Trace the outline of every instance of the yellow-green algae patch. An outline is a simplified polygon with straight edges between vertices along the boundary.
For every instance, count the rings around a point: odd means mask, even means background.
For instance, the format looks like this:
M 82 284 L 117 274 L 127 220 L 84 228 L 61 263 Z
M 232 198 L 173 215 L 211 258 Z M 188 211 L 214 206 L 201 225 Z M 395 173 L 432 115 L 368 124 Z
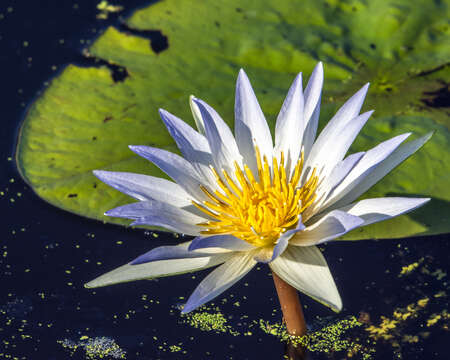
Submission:
M 399 274 L 399 277 L 405 276 L 410 274 L 419 267 L 419 266 L 423 261 L 424 258 L 422 258 L 417 261 L 407 265 L 403 266 Z
M 237 336 L 241 334 L 232 328 L 233 327 L 227 323 L 227 320 L 218 307 L 210 308 L 205 306 L 200 308 L 200 311 L 193 312 L 182 316 L 182 323 L 186 324 L 202 331 L 213 331 L 217 333 L 228 333 L 232 335 Z
M 320 329 L 301 337 L 288 334 L 284 323 L 271 323 L 261 319 L 259 322 L 260 329 L 266 333 L 277 337 L 284 342 L 290 342 L 296 346 L 300 346 L 311 352 L 326 353 L 345 352 L 349 358 L 356 354 L 360 355 L 362 359 L 370 359 L 375 350 L 372 348 L 353 340 L 348 336 L 348 332 L 352 329 L 365 325 L 354 316 L 350 316 L 327 325 Z

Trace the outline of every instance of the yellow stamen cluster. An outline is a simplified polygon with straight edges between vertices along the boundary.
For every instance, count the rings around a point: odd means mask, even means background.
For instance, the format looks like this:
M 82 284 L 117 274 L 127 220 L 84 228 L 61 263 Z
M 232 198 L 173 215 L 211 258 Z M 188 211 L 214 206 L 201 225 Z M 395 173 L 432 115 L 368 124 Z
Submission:
M 304 161 L 303 152 L 297 162 L 292 177 L 286 174 L 284 154 L 281 152 L 280 161 L 273 157 L 273 165 L 271 171 L 266 155 L 261 162 L 260 150 L 255 146 L 259 182 L 255 179 L 254 175 L 248 166 L 244 164 L 243 171 L 235 161 L 234 181 L 226 170 L 222 170 L 222 178 L 212 166 L 211 169 L 216 179 L 218 186 L 222 191 L 216 190 L 212 192 L 202 185 L 202 190 L 210 200 L 201 203 L 193 202 L 195 206 L 214 220 L 198 224 L 206 229 L 200 232 L 208 235 L 229 234 L 248 242 L 256 246 L 269 246 L 274 244 L 283 232 L 297 225 L 300 215 L 305 209 L 313 203 L 316 197 L 315 191 L 318 185 L 318 178 L 314 169 L 308 180 L 302 187 L 298 187 Z

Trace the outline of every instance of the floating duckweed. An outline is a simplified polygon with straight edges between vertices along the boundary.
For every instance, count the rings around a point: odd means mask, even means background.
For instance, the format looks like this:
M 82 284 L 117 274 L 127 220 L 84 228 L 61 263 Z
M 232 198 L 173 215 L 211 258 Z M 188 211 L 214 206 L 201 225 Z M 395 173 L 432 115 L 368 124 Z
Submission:
M 438 269 L 432 273 L 430 274 L 433 276 L 438 280 L 440 281 L 441 280 L 448 275 L 447 274 L 446 272 L 441 270 L 442 269 Z
M 420 307 L 424 307 L 428 304 L 429 300 L 429 298 L 425 298 L 418 300 L 417 303 Z
M 446 292 L 442 290 L 435 294 L 434 295 L 435 298 L 445 297 L 446 296 Z
M 419 338 L 416 334 L 415 336 L 411 335 L 404 335 L 402 339 L 403 342 L 408 343 L 417 343 L 419 342 Z
M 363 349 L 363 346 L 342 337 L 348 330 L 363 325 L 353 316 L 350 317 L 340 320 L 335 323 L 326 326 L 319 330 L 301 337 L 295 336 L 288 334 L 285 325 L 280 323 L 270 324 L 268 321 L 260 320 L 259 325 L 262 330 L 267 333 L 278 337 L 283 341 L 292 343 L 297 346 L 299 345 L 312 352 L 320 352 L 325 353 L 346 351 L 350 357 L 352 354 L 365 352 L 366 357 L 363 358 L 367 359 L 370 358 L 369 353 L 372 351 L 368 349 Z
M 231 326 L 227 324 L 227 320 L 224 315 L 220 312 L 218 308 L 215 308 L 216 313 L 205 312 L 195 312 L 182 315 L 182 323 L 187 324 L 202 331 L 213 331 L 217 333 L 228 333 L 235 336 L 239 335 L 239 332 L 235 331 Z M 206 308 L 210 311 L 212 309 Z
M 442 318 L 440 314 L 433 314 L 427 321 L 427 327 L 433 326 L 434 325 Z
M 57 342 L 65 348 L 71 350 L 71 357 L 78 349 L 82 349 L 85 351 L 86 359 L 91 360 L 102 359 L 106 357 L 114 359 L 126 359 L 126 352 L 117 345 L 113 339 L 105 337 L 90 338 L 86 336 L 82 336 L 79 341 L 76 342 L 72 340 L 66 339 Z
M 179 346 L 175 345 L 171 345 L 170 347 L 169 345 L 169 350 L 172 352 L 178 352 L 182 350 L 183 349 Z
M 399 272 L 399 277 L 405 276 L 411 274 L 414 270 L 418 268 L 421 263 L 423 262 L 424 258 L 422 258 L 417 261 L 408 265 L 402 267 L 400 274 Z
M 397 327 L 399 320 L 390 319 L 384 316 L 381 316 L 381 322 L 379 326 L 371 325 L 365 329 L 371 334 L 368 336 L 376 340 L 381 339 L 387 340 L 392 338 L 395 336 L 390 332 Z M 409 313 L 403 314 L 399 312 L 394 312 L 394 318 L 405 320 L 409 317 Z

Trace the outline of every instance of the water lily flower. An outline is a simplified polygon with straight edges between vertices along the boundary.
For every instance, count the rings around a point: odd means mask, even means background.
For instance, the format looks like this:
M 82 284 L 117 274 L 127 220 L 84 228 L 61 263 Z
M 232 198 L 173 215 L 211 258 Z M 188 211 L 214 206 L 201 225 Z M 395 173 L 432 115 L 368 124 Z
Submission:
M 105 212 L 109 216 L 133 219 L 132 225 L 151 225 L 194 236 L 193 240 L 178 245 L 157 247 L 127 264 L 88 283 L 86 287 L 97 287 L 123 282 L 185 273 L 220 265 L 202 280 L 185 304 L 183 312 L 187 313 L 216 297 L 246 275 L 258 262 L 267 263 L 275 274 L 291 286 L 337 311 L 342 310 L 342 302 L 326 260 L 317 246 L 337 238 L 352 230 L 406 213 L 426 203 L 430 199 L 394 197 L 356 200 L 366 191 L 423 145 L 431 135 L 404 143 L 411 133 L 396 136 L 364 152 L 346 155 L 351 144 L 373 112 L 359 113 L 368 89 L 367 83 L 341 107 L 316 139 L 323 79 L 323 68 L 320 62 L 315 68 L 304 91 L 301 72 L 291 86 L 276 121 L 274 145 L 268 125 L 244 70 L 239 71 L 236 88 L 234 134 L 215 110 L 204 101 L 191 96 L 190 103 L 198 131 L 165 110 L 160 110 L 161 117 L 183 156 L 149 146 L 129 146 L 132 151 L 150 161 L 167 174 L 173 181 L 140 174 L 103 171 L 93 171 L 100 180 L 139 201 Z

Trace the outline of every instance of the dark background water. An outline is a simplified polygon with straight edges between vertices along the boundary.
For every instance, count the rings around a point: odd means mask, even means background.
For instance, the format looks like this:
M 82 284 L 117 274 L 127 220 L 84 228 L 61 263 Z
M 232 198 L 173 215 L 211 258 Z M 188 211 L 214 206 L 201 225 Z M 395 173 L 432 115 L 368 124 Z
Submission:
M 230 327 L 224 332 L 203 331 L 195 328 L 179 315 L 178 307 L 189 295 L 206 272 L 169 278 L 118 285 L 93 291 L 82 288 L 85 282 L 124 263 L 155 246 L 180 241 L 172 235 L 161 234 L 156 238 L 153 233 L 107 225 L 64 212 L 40 200 L 19 176 L 14 163 L 15 144 L 19 126 L 30 103 L 45 89 L 47 82 L 69 63 L 93 66 L 80 52 L 108 25 L 120 26 L 120 18 L 137 7 L 147 5 L 150 1 L 132 0 L 115 2 L 125 6 L 125 11 L 102 20 L 96 18 L 98 1 L 24 1 L 2 0 L 0 7 L 0 101 L 1 105 L 0 158 L 0 210 L 1 214 L 0 243 L 0 359 L 96 359 L 95 351 L 87 352 L 81 347 L 71 352 L 70 345 L 97 338 L 98 347 L 111 350 L 112 338 L 129 359 L 281 359 L 285 347 L 276 337 L 263 333 L 254 322 L 260 319 L 276 322 L 281 320 L 274 288 L 267 267 L 261 266 L 215 301 Z M 358 317 L 363 312 L 369 314 L 372 324 L 379 324 L 381 315 L 391 317 L 395 307 L 404 307 L 422 298 L 430 298 L 430 305 L 395 335 L 398 347 L 390 340 L 373 345 L 377 351 L 375 358 L 431 359 L 447 359 L 448 320 L 427 328 L 427 319 L 443 310 L 448 304 L 447 295 L 435 296 L 441 292 L 448 293 L 448 236 L 437 236 L 393 241 L 335 243 L 326 247 L 325 253 L 343 298 L 345 309 L 338 316 L 303 295 L 308 323 L 312 330 L 352 315 Z M 408 277 L 398 277 L 402 267 L 420 259 L 419 269 Z M 401 340 L 404 335 L 416 335 L 422 332 L 431 332 L 412 344 Z M 361 327 L 352 337 L 366 339 L 368 333 Z M 330 355 L 337 359 L 346 358 L 346 352 Z M 155 36 L 163 50 L 165 44 L 156 31 Z M 323 354 L 313 353 L 313 359 L 328 358 Z

